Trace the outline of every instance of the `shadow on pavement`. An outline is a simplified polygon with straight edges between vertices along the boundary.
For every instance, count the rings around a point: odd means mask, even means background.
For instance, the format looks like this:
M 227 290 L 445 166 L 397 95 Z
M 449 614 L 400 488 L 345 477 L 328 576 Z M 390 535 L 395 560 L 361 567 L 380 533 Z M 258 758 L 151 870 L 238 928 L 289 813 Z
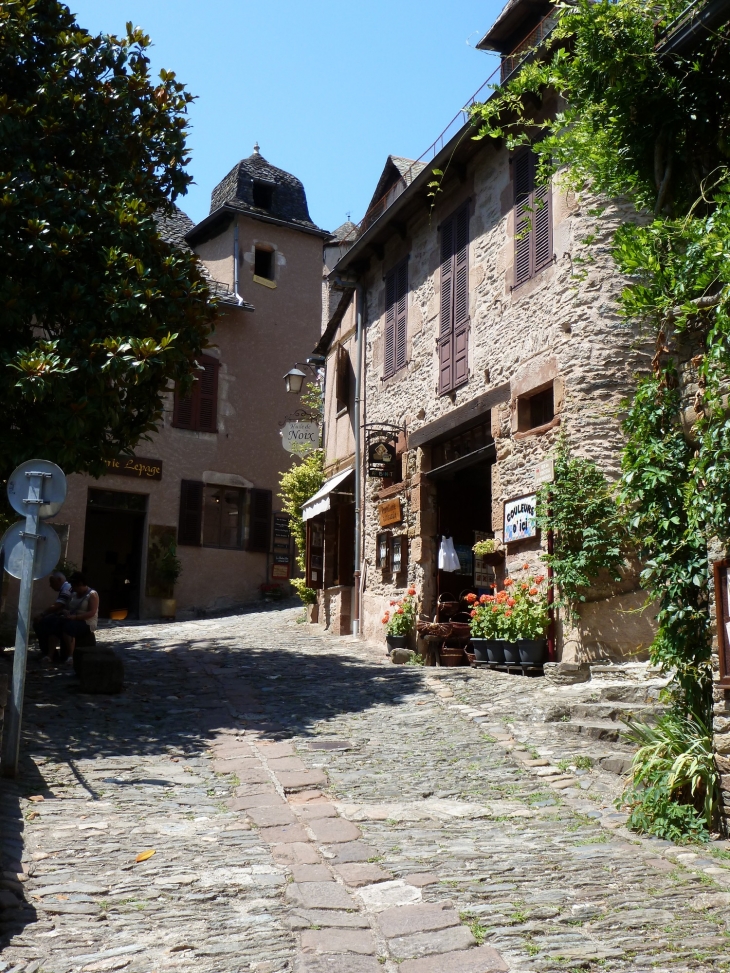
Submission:
M 42 669 L 31 653 L 27 676 L 20 778 L 16 781 L 0 780 L 0 849 L 7 886 L 0 891 L 0 943 L 35 919 L 34 907 L 19 898 L 23 887 L 12 877 L 21 870 L 23 847 L 23 805 L 19 802 L 33 794 L 53 798 L 55 785 L 43 776 L 43 764 L 65 767 L 67 779 L 82 786 L 86 799 L 99 800 L 99 783 L 93 772 L 93 760 L 132 757 L 201 757 L 216 736 L 228 730 L 256 729 L 270 739 L 314 735 L 314 724 L 342 713 L 356 713 L 377 706 L 396 705 L 420 684 L 420 669 L 386 668 L 343 653 L 341 644 L 289 623 L 293 614 L 269 610 L 246 618 L 238 628 L 235 617 L 220 619 L 222 626 L 208 621 L 116 629 L 111 637 L 102 629 L 97 641 L 110 643 L 125 661 L 125 689 L 117 696 L 84 695 L 71 668 Z M 158 784 L 162 790 L 170 783 L 161 773 L 137 778 L 113 779 L 117 786 Z M 0 657 L 0 673 L 12 669 L 12 652 Z M 309 644 L 315 651 L 302 651 Z

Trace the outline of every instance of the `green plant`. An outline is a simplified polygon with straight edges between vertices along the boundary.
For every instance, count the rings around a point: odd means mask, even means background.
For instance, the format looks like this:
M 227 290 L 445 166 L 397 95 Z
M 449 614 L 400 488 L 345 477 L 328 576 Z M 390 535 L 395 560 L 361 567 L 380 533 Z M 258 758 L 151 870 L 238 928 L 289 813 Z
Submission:
M 409 588 L 406 596 L 400 600 L 391 600 L 390 605 L 393 611 L 386 610 L 381 621 L 386 627 L 386 634 L 392 636 L 404 636 L 409 634 L 414 627 L 416 615 L 415 588 Z
M 538 492 L 537 521 L 541 531 L 552 531 L 554 553 L 542 555 L 542 559 L 552 567 L 558 590 L 556 604 L 564 608 L 569 618 L 575 621 L 578 617 L 577 606 L 585 600 L 587 591 L 601 572 L 606 572 L 616 581 L 621 580 L 618 571 L 623 562 L 627 536 L 608 482 L 602 471 L 590 460 L 571 456 L 567 435 L 561 433 L 554 460 L 555 477 L 553 483 L 543 485 Z
M 527 576 L 516 581 L 512 577 L 505 580 L 503 590 L 491 595 L 484 594 L 477 599 L 475 595 L 468 596 L 467 601 L 472 604 L 470 626 L 471 633 L 474 638 L 515 640 L 520 639 L 536 639 L 543 636 L 548 624 L 548 609 L 543 574 L 537 577 Z
M 486 540 L 477 541 L 473 546 L 472 550 L 477 558 L 493 553 L 497 549 L 497 545 L 495 539 L 484 539 Z
M 627 738 L 639 746 L 632 763 L 631 780 L 621 800 L 630 807 L 630 826 L 677 841 L 677 828 L 687 825 L 684 837 L 704 841 L 713 825 L 718 807 L 718 773 L 714 758 L 711 731 L 698 716 L 685 716 L 671 709 L 652 726 L 634 721 L 627 721 Z
M 317 601 L 317 590 L 310 588 L 306 585 L 306 580 L 302 578 L 296 578 L 291 580 L 292 585 L 303 604 L 306 605 L 315 604 Z
M 183 393 L 189 391 L 217 315 L 195 254 L 161 239 L 159 221 L 174 215 L 174 200 L 185 193 L 193 177 L 187 171 L 187 110 L 193 98 L 171 72 L 163 70 L 157 79 L 150 76 L 149 37 L 129 23 L 124 36 L 90 35 L 79 27 L 66 5 L 51 0 L 30 3 L 10 2 L 0 5 L 0 264 L 0 306 L 3 310 L 3 339 L 0 387 L 5 418 L 0 439 L 0 470 L 6 472 L 33 454 L 55 460 L 65 471 L 103 475 L 109 462 L 159 428 L 169 387 L 175 381 Z
M 169 544 L 162 552 L 155 564 L 155 570 L 159 581 L 172 587 L 176 584 L 182 572 L 182 564 L 176 553 L 178 547 L 173 539 Z
M 324 482 L 324 451 L 316 448 L 304 456 L 296 457 L 291 467 L 281 475 L 279 485 L 283 511 L 289 515 L 289 523 L 296 545 L 296 558 L 299 569 L 304 573 L 306 569 L 306 527 L 302 515 L 302 505 L 321 488 Z M 316 600 L 316 592 L 312 595 L 313 589 L 307 587 L 305 579 L 293 579 L 291 582 L 304 604 L 313 604 Z

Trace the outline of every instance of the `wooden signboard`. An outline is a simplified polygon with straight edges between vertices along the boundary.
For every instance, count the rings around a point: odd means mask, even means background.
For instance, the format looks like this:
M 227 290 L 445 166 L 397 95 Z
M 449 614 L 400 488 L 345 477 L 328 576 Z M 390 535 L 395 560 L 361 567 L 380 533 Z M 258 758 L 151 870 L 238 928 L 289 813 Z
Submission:
M 400 498 L 397 497 L 379 504 L 379 525 L 383 527 L 402 522 L 402 511 Z
M 719 664 L 719 685 L 730 689 L 730 592 L 729 583 L 730 577 L 728 569 L 730 562 L 722 560 L 714 563 L 715 603 L 716 611 Z
M 106 460 L 107 469 L 106 474 L 111 475 L 126 476 L 149 480 L 162 480 L 162 460 L 133 456 L 124 456 L 114 460 Z

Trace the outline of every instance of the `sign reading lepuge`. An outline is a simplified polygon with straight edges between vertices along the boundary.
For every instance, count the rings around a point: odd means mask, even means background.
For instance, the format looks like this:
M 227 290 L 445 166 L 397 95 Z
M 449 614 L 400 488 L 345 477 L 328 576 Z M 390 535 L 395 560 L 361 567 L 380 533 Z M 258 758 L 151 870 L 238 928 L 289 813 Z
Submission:
M 504 502 L 504 541 L 508 543 L 531 538 L 537 536 L 536 503 L 537 499 L 536 494 L 532 494 Z

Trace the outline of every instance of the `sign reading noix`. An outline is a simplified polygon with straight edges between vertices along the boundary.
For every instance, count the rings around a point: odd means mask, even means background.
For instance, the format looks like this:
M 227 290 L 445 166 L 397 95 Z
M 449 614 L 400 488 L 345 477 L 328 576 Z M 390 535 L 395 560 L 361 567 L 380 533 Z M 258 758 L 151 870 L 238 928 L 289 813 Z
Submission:
M 281 434 L 283 448 L 290 453 L 304 453 L 309 452 L 319 447 L 319 426 L 317 422 L 303 421 L 287 421 L 282 428 Z

